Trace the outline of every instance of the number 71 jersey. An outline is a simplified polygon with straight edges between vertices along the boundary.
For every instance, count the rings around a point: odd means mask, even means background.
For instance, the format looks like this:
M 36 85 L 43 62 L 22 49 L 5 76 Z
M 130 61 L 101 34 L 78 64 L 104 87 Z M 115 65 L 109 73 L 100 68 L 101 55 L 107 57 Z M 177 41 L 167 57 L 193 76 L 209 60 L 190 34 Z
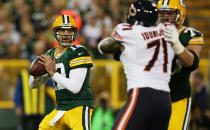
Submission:
M 157 90 L 170 91 L 168 84 L 170 79 L 172 62 L 174 55 L 173 49 L 171 48 L 171 44 L 164 40 L 163 31 L 164 24 L 158 24 L 157 26 L 149 27 L 145 27 L 141 25 L 132 25 L 125 23 L 117 25 L 112 34 L 112 36 L 115 40 L 120 41 L 125 48 L 120 57 L 120 59 L 123 64 L 127 80 L 127 89 L 136 88 L 140 88 L 149 87 Z M 172 25 L 166 25 L 169 26 L 174 26 Z

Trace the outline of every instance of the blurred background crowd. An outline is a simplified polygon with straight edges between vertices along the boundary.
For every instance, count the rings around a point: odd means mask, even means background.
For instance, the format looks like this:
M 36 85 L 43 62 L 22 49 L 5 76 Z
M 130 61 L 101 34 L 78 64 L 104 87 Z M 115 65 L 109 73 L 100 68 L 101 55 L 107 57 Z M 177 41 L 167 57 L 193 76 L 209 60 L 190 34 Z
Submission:
M 119 23 L 125 21 L 125 18 L 129 4 L 129 0 L 0 0 L 0 60 L 5 60 L 13 59 L 17 60 L 25 59 L 30 60 L 37 56 L 54 47 L 55 47 L 55 41 L 51 27 L 53 21 L 58 14 L 63 10 L 73 10 L 81 20 L 80 22 L 81 26 L 77 38 L 81 44 L 85 46 L 89 51 L 93 59 L 109 59 L 111 56 L 100 55 L 97 49 L 97 46 L 100 40 L 110 35 L 114 27 Z M 210 105 L 209 95 L 210 91 L 209 86 L 209 67 L 210 31 L 210 0 L 192 0 L 186 1 L 188 6 L 187 10 L 187 14 L 189 25 L 199 30 L 204 34 L 205 44 L 201 53 L 201 58 L 205 67 L 202 66 L 197 70 L 200 71 L 194 74 L 193 91 L 193 98 L 192 113 L 192 129 L 199 130 L 199 128 L 204 129 L 210 129 L 208 125 L 210 117 L 209 111 Z M 105 113 L 104 119 L 93 119 L 93 122 L 100 123 L 96 121 L 104 120 L 100 126 L 104 126 L 104 130 L 109 130 L 113 122 L 115 114 L 115 110 L 112 112 L 110 101 L 110 85 L 107 83 L 112 81 L 109 77 L 111 74 L 110 66 L 100 67 L 97 68 L 93 70 L 94 76 L 90 78 L 95 82 L 91 82 L 91 86 L 98 86 L 93 90 L 96 100 L 96 105 L 100 108 L 94 116 L 99 118 Z M 10 74 L 18 70 L 13 67 L 6 71 L 3 71 L 0 65 L 0 100 L 11 100 L 12 96 L 7 95 L 14 95 L 15 84 L 17 81 L 17 74 L 14 79 Z M 11 87 L 9 88 L 5 82 L 6 77 L 9 77 L 6 79 L 12 79 Z M 121 78 L 119 85 L 124 87 L 125 83 L 125 79 Z M 93 129 L 100 130 L 98 127 L 93 125 Z M 0 115 L 0 120 L 4 120 L 4 116 Z M 118 71 L 123 78 L 122 70 Z M 126 96 L 121 98 L 125 100 Z M 0 106 L 2 109 L 6 106 Z M 0 129 L 2 125 L 0 121 Z M 119 91 L 126 91 L 124 89 Z
M 69 9 L 73 10 L 81 17 L 82 21 L 81 20 L 82 27 L 79 33 L 79 37 L 81 44 L 89 48 L 92 53 L 93 58 L 102 58 L 97 51 L 97 45 L 98 41 L 104 37 L 109 36 L 113 28 L 116 24 L 120 22 L 122 17 L 126 11 L 119 5 L 122 4 L 128 5 L 128 1 L 123 2 L 119 0 L 112 0 L 111 2 L 108 0 L 1 0 L 0 5 L 0 58 L 14 59 L 23 58 L 29 58 L 33 53 L 33 48 L 35 44 L 40 43 L 45 44 L 41 47 L 45 50 L 47 50 L 53 47 L 54 38 L 51 29 L 50 31 L 50 26 L 57 15 L 61 11 L 65 9 Z

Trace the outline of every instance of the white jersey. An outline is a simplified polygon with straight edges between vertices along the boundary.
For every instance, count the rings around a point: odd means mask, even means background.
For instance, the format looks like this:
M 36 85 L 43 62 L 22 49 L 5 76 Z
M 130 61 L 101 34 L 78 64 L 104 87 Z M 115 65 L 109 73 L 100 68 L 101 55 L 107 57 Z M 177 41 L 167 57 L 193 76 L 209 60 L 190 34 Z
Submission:
M 120 41 L 125 48 L 120 57 L 120 59 L 123 64 L 127 80 L 127 90 L 134 88 L 140 88 L 149 87 L 157 90 L 161 90 L 169 92 L 170 91 L 169 87 L 169 83 L 171 72 L 172 60 L 174 56 L 174 53 L 170 43 L 167 43 L 164 39 L 163 32 L 162 28 L 166 25 L 162 24 L 158 24 L 157 26 L 150 27 L 146 27 L 139 25 L 132 25 L 125 23 L 121 23 L 123 24 L 118 24 L 112 34 L 112 36 L 115 40 Z

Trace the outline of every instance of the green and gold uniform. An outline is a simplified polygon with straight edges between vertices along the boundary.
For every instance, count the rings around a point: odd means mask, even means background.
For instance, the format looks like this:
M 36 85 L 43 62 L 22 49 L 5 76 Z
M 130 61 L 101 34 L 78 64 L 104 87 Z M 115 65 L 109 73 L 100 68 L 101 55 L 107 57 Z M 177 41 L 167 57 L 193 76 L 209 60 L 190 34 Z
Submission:
M 170 121 L 169 126 L 169 130 L 181 130 L 186 129 L 189 122 L 190 111 L 191 101 L 191 94 L 190 75 L 192 70 L 186 67 L 183 67 L 177 56 L 176 56 L 173 61 L 172 70 L 173 68 L 171 79 L 169 84 L 171 92 L 172 104 L 172 112 Z M 187 47 L 189 45 L 203 45 L 204 43 L 203 38 L 203 34 L 193 28 L 189 27 L 182 26 L 179 30 L 179 39 L 183 46 Z M 173 124 L 177 124 L 175 126 L 171 125 Z M 172 122 L 176 122 L 176 123 L 172 123 Z M 181 125 L 177 125 L 178 124 L 180 124 Z
M 69 74 L 70 70 L 77 68 L 85 67 L 88 68 L 87 74 L 81 90 L 78 94 L 74 94 L 72 93 L 68 90 L 64 88 L 59 84 L 58 85 L 55 81 L 56 97 L 57 104 L 56 109 L 59 110 L 68 110 L 76 107 L 85 105 L 91 107 L 93 107 L 93 98 L 91 90 L 89 86 L 89 80 L 90 72 L 90 68 L 93 66 L 91 58 L 88 52 L 85 48 L 80 45 L 72 45 L 71 47 L 67 48 L 63 54 L 59 57 L 56 57 L 55 53 L 57 53 L 55 48 L 47 52 L 47 55 L 49 55 L 54 59 L 56 60 L 56 71 L 61 74 L 68 78 L 69 78 Z
M 56 62 L 56 72 L 57 72 L 61 74 L 67 78 L 69 78 L 69 74 L 72 69 L 80 68 L 84 68 L 84 67 L 88 69 L 87 72 L 83 85 L 79 93 L 75 94 L 71 92 L 65 88 L 60 84 L 54 82 L 55 86 L 56 100 L 57 104 L 55 110 L 53 111 L 47 116 L 45 118 L 40 125 L 40 130 L 45 129 L 53 129 L 57 130 L 64 129 L 64 124 L 68 125 L 69 128 L 74 128 L 74 130 L 87 129 L 87 123 L 90 124 L 90 121 L 93 109 L 93 98 L 90 86 L 89 85 L 90 68 L 93 66 L 91 57 L 90 56 L 88 52 L 83 46 L 79 45 L 73 45 L 71 46 L 66 48 L 63 53 L 59 55 L 56 48 L 49 50 L 46 54 L 51 56 Z M 49 126 L 50 122 L 54 120 L 59 114 L 63 115 L 62 116 L 58 121 L 56 121 L 55 125 Z M 64 115 L 61 114 L 63 112 L 61 111 L 66 111 Z M 77 123 L 79 122 L 83 122 L 81 124 Z M 85 120 L 88 119 L 87 121 Z

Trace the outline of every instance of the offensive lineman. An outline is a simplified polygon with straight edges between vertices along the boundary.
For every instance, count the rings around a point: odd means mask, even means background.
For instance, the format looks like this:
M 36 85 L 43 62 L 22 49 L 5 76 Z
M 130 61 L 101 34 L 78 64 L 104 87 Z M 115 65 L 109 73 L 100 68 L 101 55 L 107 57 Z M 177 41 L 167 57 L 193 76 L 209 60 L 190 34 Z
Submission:
M 159 0 L 157 7 L 159 11 L 159 16 L 160 22 L 169 22 L 175 25 L 177 28 L 168 28 L 164 30 L 165 40 L 172 43 L 174 45 L 173 48 L 175 52 L 175 57 L 173 61 L 173 73 L 169 84 L 171 92 L 172 104 L 172 112 L 169 124 L 168 130 L 187 130 L 188 128 L 190 118 L 191 98 L 191 89 L 190 80 L 189 80 L 191 72 L 195 70 L 198 66 L 199 62 L 199 55 L 201 51 L 204 42 L 202 33 L 195 29 L 190 27 L 183 26 L 184 21 L 186 13 L 186 9 L 184 4 L 182 0 Z

